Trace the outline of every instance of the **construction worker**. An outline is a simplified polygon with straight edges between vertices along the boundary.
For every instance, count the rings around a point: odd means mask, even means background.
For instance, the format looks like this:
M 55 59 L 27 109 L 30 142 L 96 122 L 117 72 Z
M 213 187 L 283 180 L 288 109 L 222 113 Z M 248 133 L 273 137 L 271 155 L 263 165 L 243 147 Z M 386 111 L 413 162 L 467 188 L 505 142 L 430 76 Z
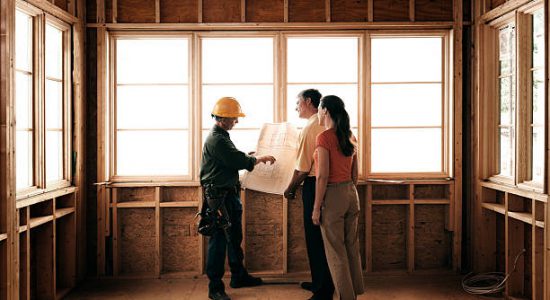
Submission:
M 317 135 L 325 130 L 324 126 L 319 125 L 317 110 L 321 97 L 319 91 L 315 89 L 308 89 L 299 93 L 297 97 L 296 110 L 300 118 L 307 120 L 307 124 L 302 130 L 299 137 L 299 145 L 295 170 L 292 178 L 284 194 L 286 198 L 291 199 L 295 197 L 296 190 L 303 181 L 302 197 L 303 203 L 303 218 L 306 244 L 311 274 L 312 282 L 302 282 L 301 287 L 311 291 L 314 295 L 309 299 L 322 300 L 332 299 L 334 291 L 334 287 L 325 255 L 322 234 L 319 226 L 314 226 L 311 218 L 313 211 L 315 196 L 316 183 L 314 159 L 315 144 Z
M 220 300 L 230 299 L 226 293 L 222 279 L 225 271 L 225 257 L 227 252 L 231 274 L 230 287 L 237 288 L 261 285 L 262 279 L 249 275 L 243 264 L 244 255 L 241 246 L 243 236 L 241 223 L 242 215 L 242 203 L 240 199 L 240 187 L 238 171 L 244 169 L 251 171 L 257 163 L 275 163 L 275 158 L 271 155 L 255 157 L 244 153 L 238 150 L 231 140 L 228 132 L 238 123 L 238 118 L 245 116 L 237 100 L 231 97 L 222 97 L 216 103 L 211 114 L 214 119 L 215 123 L 204 144 L 200 173 L 200 179 L 206 202 L 202 205 L 207 205 L 212 209 L 217 209 L 225 220 L 223 228 L 218 228 L 209 239 L 206 272 L 209 279 L 209 299 Z

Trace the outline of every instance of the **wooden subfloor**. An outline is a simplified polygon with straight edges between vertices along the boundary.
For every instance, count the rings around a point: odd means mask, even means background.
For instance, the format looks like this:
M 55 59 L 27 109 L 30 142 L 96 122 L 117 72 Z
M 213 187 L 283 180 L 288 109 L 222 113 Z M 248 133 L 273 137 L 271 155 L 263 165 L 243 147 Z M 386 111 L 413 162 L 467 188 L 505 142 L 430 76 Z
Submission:
M 124 279 L 116 280 L 110 279 L 89 281 L 82 284 L 68 295 L 67 299 L 150 299 L 155 300 L 174 299 L 207 299 L 207 277 L 201 277 L 197 279 Z M 358 298 L 365 300 L 392 300 L 396 299 L 417 300 L 455 300 L 500 299 L 494 297 L 490 298 L 473 296 L 464 292 L 461 287 L 461 277 L 453 275 L 435 276 L 389 276 L 365 277 L 366 293 Z M 281 279 L 265 279 L 271 283 L 258 287 L 250 288 L 232 289 L 228 287 L 229 279 L 225 277 L 226 291 L 233 300 L 246 299 L 250 300 L 259 299 L 287 300 L 300 299 L 307 299 L 312 295 L 308 291 L 302 290 L 295 279 L 289 280 L 290 284 Z

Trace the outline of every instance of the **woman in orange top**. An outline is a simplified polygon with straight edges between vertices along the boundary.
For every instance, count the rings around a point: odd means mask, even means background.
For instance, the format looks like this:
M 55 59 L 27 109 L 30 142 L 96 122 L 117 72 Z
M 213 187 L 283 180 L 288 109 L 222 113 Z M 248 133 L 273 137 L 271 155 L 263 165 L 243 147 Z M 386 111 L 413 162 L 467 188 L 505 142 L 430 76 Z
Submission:
M 317 166 L 316 193 L 312 220 L 315 225 L 320 225 L 328 264 L 339 299 L 349 300 L 356 299 L 358 295 L 364 292 L 358 236 L 359 200 L 356 188 L 358 171 L 355 139 L 352 135 L 350 128 L 349 116 L 344 107 L 344 103 L 339 97 L 331 95 L 322 98 L 318 108 L 319 123 L 325 126 L 326 130 L 317 136 L 316 151 L 315 157 Z

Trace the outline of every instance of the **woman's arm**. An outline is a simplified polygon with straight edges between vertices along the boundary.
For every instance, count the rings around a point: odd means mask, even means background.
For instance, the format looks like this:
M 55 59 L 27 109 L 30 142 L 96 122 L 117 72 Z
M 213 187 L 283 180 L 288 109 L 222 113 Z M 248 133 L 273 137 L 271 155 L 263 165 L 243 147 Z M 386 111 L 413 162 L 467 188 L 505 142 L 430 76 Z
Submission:
M 351 177 L 354 185 L 357 185 L 358 181 L 358 167 L 357 154 L 355 153 L 354 152 L 352 160 L 352 164 Z
M 321 221 L 321 207 L 323 203 L 329 176 L 329 154 L 328 150 L 323 147 L 317 147 L 318 155 L 318 161 L 316 179 L 316 189 L 314 207 L 312 216 L 312 220 L 314 225 L 320 225 Z

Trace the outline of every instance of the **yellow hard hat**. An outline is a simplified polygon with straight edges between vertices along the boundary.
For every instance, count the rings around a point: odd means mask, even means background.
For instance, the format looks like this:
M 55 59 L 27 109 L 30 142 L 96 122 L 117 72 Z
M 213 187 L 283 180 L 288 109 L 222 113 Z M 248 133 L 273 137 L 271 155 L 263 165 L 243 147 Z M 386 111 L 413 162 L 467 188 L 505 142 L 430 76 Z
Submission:
M 245 117 L 245 115 L 242 111 L 239 102 L 235 98 L 231 97 L 221 97 L 216 103 L 212 111 L 212 115 L 229 118 Z

